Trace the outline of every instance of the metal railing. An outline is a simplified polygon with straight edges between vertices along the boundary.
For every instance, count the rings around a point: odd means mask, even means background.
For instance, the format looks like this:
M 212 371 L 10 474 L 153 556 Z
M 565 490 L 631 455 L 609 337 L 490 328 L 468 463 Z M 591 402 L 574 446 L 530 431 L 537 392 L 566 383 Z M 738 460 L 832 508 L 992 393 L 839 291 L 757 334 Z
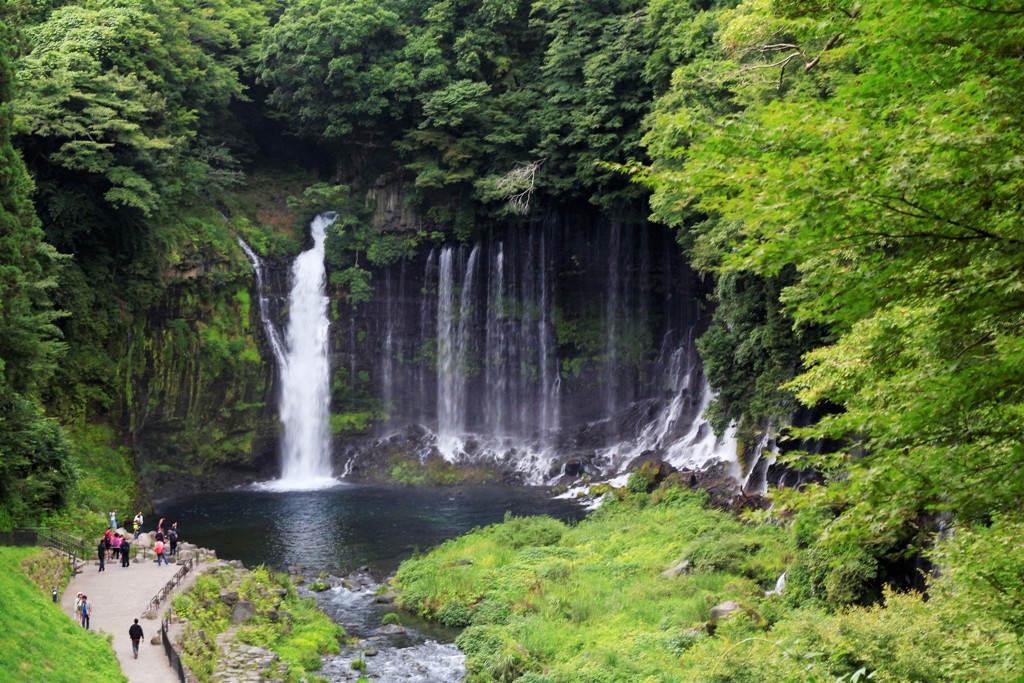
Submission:
M 184 562 L 168 582 L 150 601 L 146 610 L 156 611 L 160 605 L 192 570 L 197 561 L 194 555 Z
M 28 528 L 20 528 L 5 532 L 0 532 L 0 545 L 27 546 L 39 546 L 49 548 L 67 557 L 72 566 L 72 570 L 77 570 L 78 561 L 87 561 L 90 546 L 83 540 L 60 531 L 43 527 L 30 527 Z
M 169 632 L 170 624 L 170 614 L 168 611 L 163 617 L 161 624 L 161 638 L 163 646 L 171 668 L 178 676 L 180 683 L 189 683 L 190 678 L 171 639 Z
M 161 623 L 161 640 L 171 668 L 177 675 L 181 683 L 189 683 L 194 680 L 189 671 L 183 664 L 169 634 L 171 613 L 169 609 L 163 616 Z M 147 611 L 156 611 L 162 603 L 195 567 L 198 562 L 197 558 L 194 554 L 186 560 L 164 586 L 150 601 L 147 607 Z

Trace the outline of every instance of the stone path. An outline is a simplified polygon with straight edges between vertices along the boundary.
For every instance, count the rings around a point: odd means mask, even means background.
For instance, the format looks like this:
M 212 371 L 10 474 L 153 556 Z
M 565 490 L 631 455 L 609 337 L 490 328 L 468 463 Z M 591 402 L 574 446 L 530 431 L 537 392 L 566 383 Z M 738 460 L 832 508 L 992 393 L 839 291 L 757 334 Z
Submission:
M 119 561 L 108 561 L 104 572 L 98 572 L 98 560 L 92 559 L 71 579 L 61 599 L 62 609 L 72 617 L 77 593 L 83 592 L 93 604 L 90 628 L 114 635 L 112 646 L 123 671 L 131 683 L 179 683 L 179 678 L 171 667 L 162 645 L 151 645 L 152 639 L 160 634 L 160 620 L 170 605 L 170 599 L 165 600 L 150 619 L 143 616 L 150 602 L 176 573 L 179 568 L 176 564 L 157 566 L 150 553 L 148 558 L 142 559 L 147 539 L 144 535 L 139 545 L 140 557 L 127 568 L 121 567 Z M 141 642 L 138 660 L 134 658 L 128 630 L 137 617 L 146 637 Z M 176 588 L 175 592 L 187 590 L 204 567 L 200 562 Z

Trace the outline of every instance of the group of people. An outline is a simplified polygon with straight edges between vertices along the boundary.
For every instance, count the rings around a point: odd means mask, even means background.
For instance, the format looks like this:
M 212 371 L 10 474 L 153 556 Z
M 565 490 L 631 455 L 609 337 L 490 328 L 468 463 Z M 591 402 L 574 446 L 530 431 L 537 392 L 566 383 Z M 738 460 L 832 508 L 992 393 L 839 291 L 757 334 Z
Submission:
M 109 557 L 114 560 L 119 560 L 123 568 L 130 566 L 130 554 L 132 545 L 128 538 L 119 532 L 114 532 L 108 528 L 99 540 L 97 547 L 97 553 L 99 564 L 99 571 L 105 571 L 105 560 Z
M 130 553 L 132 545 L 127 536 L 117 530 L 116 510 L 109 513 L 110 526 L 99 540 L 97 547 L 98 571 L 105 571 L 105 563 L 108 558 L 120 561 L 122 568 L 130 567 Z M 165 518 L 161 518 L 158 523 L 154 544 L 154 550 L 158 566 L 162 563 L 166 565 L 170 564 L 168 557 L 177 555 L 178 539 L 178 523 L 174 522 L 168 529 L 164 529 Z M 133 537 L 136 541 L 142 531 L 143 517 L 140 510 L 133 520 Z
M 109 516 L 109 527 L 99 539 L 97 546 L 98 571 L 104 572 L 107 559 L 119 560 L 123 568 L 129 567 L 133 540 L 137 541 L 142 531 L 144 520 L 141 511 L 136 514 L 132 521 L 132 540 L 124 533 L 118 530 L 116 511 L 110 511 Z M 168 556 L 177 556 L 179 535 L 177 522 L 172 523 L 167 529 L 164 528 L 165 518 L 161 518 L 158 523 L 153 546 L 158 566 L 162 563 L 166 565 L 170 564 Z M 74 606 L 74 614 L 84 628 L 89 629 L 93 605 L 85 594 L 78 592 Z M 145 635 L 137 617 L 129 629 L 134 658 L 138 658 L 140 642 Z
M 78 592 L 75 603 L 75 614 L 84 628 L 88 630 L 93 606 L 84 593 Z

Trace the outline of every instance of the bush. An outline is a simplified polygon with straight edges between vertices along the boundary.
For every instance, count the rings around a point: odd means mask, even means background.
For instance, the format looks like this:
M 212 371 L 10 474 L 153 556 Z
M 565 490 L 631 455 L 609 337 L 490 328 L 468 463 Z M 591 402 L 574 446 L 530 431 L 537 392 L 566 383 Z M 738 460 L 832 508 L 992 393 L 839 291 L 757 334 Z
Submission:
M 383 616 L 382 621 L 382 625 L 400 625 L 401 621 L 399 615 L 393 612 L 389 612 Z

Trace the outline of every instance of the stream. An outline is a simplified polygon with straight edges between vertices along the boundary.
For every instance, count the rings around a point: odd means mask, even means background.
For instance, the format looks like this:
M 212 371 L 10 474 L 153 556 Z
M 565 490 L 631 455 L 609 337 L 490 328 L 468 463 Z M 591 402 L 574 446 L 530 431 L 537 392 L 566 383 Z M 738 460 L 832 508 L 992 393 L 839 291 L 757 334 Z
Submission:
M 380 628 L 384 614 L 395 611 L 392 606 L 375 602 L 377 584 L 393 574 L 402 560 L 473 529 L 501 521 L 507 513 L 517 516 L 544 514 L 567 521 L 580 519 L 585 511 L 573 501 L 552 498 L 546 489 L 523 487 L 399 487 L 341 483 L 333 488 L 309 491 L 235 490 L 156 501 L 155 519 L 147 520 L 148 529 L 161 517 L 178 524 L 182 540 L 215 550 L 219 558 L 240 560 L 249 568 L 260 564 L 312 578 L 324 573 L 336 578 L 331 589 L 314 594 L 324 612 L 361 641 L 358 647 L 344 648 L 339 656 L 325 658 L 322 674 L 334 682 L 354 681 L 361 675 L 350 667 L 353 659 L 363 659 L 367 665 L 366 677 L 378 683 L 404 682 L 441 683 L 460 681 L 465 673 L 463 654 L 451 643 L 459 631 L 425 623 L 403 613 L 401 627 Z

